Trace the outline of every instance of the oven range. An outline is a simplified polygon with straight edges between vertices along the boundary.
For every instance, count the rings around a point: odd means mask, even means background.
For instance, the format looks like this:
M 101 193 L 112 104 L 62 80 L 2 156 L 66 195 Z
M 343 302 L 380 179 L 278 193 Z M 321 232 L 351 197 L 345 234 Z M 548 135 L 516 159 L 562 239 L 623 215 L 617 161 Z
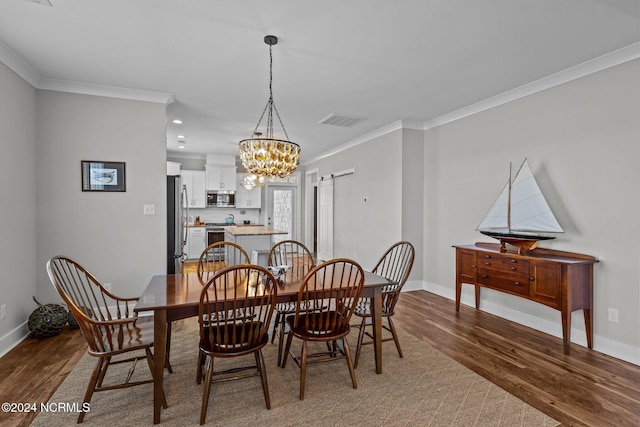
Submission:
M 224 226 L 232 226 L 237 225 L 233 223 L 231 224 L 223 223 L 205 223 L 207 234 L 207 244 L 208 246 L 214 243 L 224 241 Z M 224 252 L 222 248 L 219 248 L 217 254 L 214 255 L 216 261 L 224 261 Z

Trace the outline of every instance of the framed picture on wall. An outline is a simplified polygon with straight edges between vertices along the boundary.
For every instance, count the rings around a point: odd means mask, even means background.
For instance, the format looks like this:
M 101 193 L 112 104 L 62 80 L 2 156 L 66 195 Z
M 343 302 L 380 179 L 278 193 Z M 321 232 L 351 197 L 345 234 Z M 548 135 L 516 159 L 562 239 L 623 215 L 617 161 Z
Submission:
M 125 178 L 125 162 L 89 161 L 81 160 L 82 178 L 82 191 L 95 191 L 118 192 L 122 192 L 126 191 Z

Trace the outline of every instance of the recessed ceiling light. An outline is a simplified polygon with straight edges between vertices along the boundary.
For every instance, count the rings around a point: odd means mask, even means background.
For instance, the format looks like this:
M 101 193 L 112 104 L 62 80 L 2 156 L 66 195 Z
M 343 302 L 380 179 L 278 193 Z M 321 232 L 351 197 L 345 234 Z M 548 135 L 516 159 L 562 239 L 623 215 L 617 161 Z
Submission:
M 172 122 L 175 124 L 181 124 L 183 123 L 182 120 L 178 119 L 174 119 Z
M 183 135 L 177 135 L 177 139 L 180 140 L 184 140 L 185 138 L 185 136 Z

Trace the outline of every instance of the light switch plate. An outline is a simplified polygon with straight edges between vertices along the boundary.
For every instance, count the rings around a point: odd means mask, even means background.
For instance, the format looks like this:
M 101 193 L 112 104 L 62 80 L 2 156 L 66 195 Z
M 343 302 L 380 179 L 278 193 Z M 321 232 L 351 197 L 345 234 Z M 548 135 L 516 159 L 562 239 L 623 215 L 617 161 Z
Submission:
M 143 207 L 143 214 L 146 215 L 155 215 L 155 205 L 153 204 L 145 204 Z

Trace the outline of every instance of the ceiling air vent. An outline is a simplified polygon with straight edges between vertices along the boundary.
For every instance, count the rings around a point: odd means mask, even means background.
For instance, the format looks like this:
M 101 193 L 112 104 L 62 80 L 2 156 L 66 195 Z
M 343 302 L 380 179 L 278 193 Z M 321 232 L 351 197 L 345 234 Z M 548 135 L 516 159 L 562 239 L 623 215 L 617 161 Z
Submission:
M 332 113 L 320 121 L 319 124 L 333 125 L 335 126 L 350 127 L 355 125 L 367 119 L 364 117 L 356 116 L 340 114 L 336 114 Z

